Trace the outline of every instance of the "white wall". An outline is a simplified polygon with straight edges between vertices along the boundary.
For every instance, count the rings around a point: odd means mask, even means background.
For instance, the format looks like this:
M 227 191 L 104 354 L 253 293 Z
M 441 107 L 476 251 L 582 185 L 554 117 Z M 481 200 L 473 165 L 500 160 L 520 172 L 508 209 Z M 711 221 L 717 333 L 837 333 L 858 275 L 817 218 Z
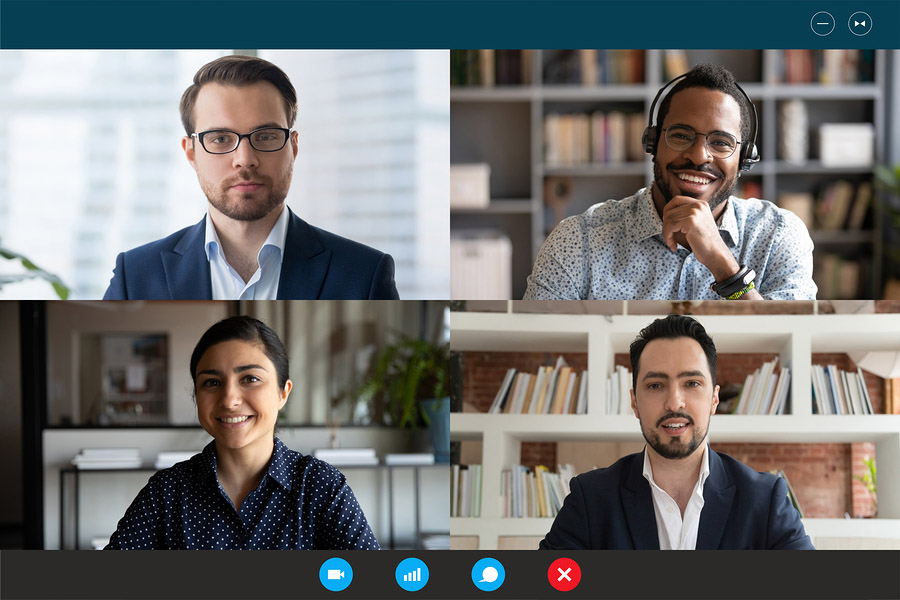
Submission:
M 48 421 L 49 425 L 60 424 L 65 416 L 75 424 L 80 424 L 81 404 L 78 376 L 80 362 L 79 335 L 112 332 L 126 332 L 167 333 L 169 345 L 169 418 L 171 424 L 188 425 L 197 424 L 195 409 L 191 395 L 192 381 L 189 372 L 190 356 L 195 345 L 207 328 L 228 315 L 228 302 L 135 302 L 95 302 L 91 303 L 51 302 L 47 304 L 48 357 L 47 371 L 48 381 Z

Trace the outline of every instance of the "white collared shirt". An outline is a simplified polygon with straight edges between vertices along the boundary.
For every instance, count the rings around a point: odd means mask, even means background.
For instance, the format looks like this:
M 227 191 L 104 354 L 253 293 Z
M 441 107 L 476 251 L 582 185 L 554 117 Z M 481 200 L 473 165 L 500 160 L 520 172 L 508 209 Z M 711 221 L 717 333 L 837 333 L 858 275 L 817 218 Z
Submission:
M 709 475 L 709 451 L 708 444 L 704 444 L 702 464 L 700 474 L 685 510 L 683 518 L 676 502 L 661 488 L 654 481 L 648 452 L 646 446 L 644 452 L 643 475 L 650 484 L 659 540 L 660 550 L 692 550 L 696 549 L 700 517 L 704 504 L 703 491 L 705 482 Z
M 260 249 L 257 256 L 258 268 L 246 283 L 225 258 L 220 241 L 210 216 L 206 215 L 205 249 L 210 268 L 212 295 L 212 300 L 276 300 L 289 219 L 289 210 L 285 207 Z

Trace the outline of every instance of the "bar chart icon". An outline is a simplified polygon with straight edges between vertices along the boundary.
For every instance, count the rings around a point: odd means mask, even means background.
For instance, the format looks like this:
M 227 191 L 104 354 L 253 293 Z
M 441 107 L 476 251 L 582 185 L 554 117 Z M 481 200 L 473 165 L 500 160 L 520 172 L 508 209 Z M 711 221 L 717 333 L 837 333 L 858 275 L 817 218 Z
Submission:
M 395 578 L 398 585 L 405 591 L 418 591 L 425 587 L 429 578 L 429 571 L 427 565 L 421 560 L 417 558 L 407 558 L 400 562 L 396 568 L 395 573 Z

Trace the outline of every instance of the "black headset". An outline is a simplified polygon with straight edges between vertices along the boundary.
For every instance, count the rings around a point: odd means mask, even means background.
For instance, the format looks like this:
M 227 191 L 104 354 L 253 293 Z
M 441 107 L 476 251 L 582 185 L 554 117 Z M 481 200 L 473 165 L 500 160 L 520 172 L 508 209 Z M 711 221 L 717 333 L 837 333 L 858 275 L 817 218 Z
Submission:
M 756 108 L 746 93 L 736 82 L 735 87 L 741 92 L 751 109 L 752 117 L 749 139 L 752 143 L 746 144 L 742 139 L 740 153 L 740 170 L 745 172 L 750 170 L 760 159 L 756 144 L 756 140 L 758 128 L 758 116 Z M 653 101 L 650 108 L 648 127 L 644 130 L 642 138 L 642 145 L 646 153 L 654 155 L 660 135 L 657 125 L 653 124 L 655 110 L 658 102 L 666 90 L 675 83 L 682 79 L 686 78 L 688 74 L 682 74 L 670 81 L 660 89 Z

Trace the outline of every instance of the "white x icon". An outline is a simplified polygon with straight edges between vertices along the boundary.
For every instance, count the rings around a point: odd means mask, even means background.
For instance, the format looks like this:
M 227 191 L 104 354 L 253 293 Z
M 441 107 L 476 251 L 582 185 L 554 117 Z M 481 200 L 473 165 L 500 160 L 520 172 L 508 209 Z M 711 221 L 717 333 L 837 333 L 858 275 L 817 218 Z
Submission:
M 566 569 L 564 572 L 562 568 L 558 567 L 557 569 L 560 574 L 562 574 L 558 577 L 558 581 L 560 581 L 561 582 L 564 578 L 569 581 L 572 581 L 568 574 L 572 569 L 571 567 Z

